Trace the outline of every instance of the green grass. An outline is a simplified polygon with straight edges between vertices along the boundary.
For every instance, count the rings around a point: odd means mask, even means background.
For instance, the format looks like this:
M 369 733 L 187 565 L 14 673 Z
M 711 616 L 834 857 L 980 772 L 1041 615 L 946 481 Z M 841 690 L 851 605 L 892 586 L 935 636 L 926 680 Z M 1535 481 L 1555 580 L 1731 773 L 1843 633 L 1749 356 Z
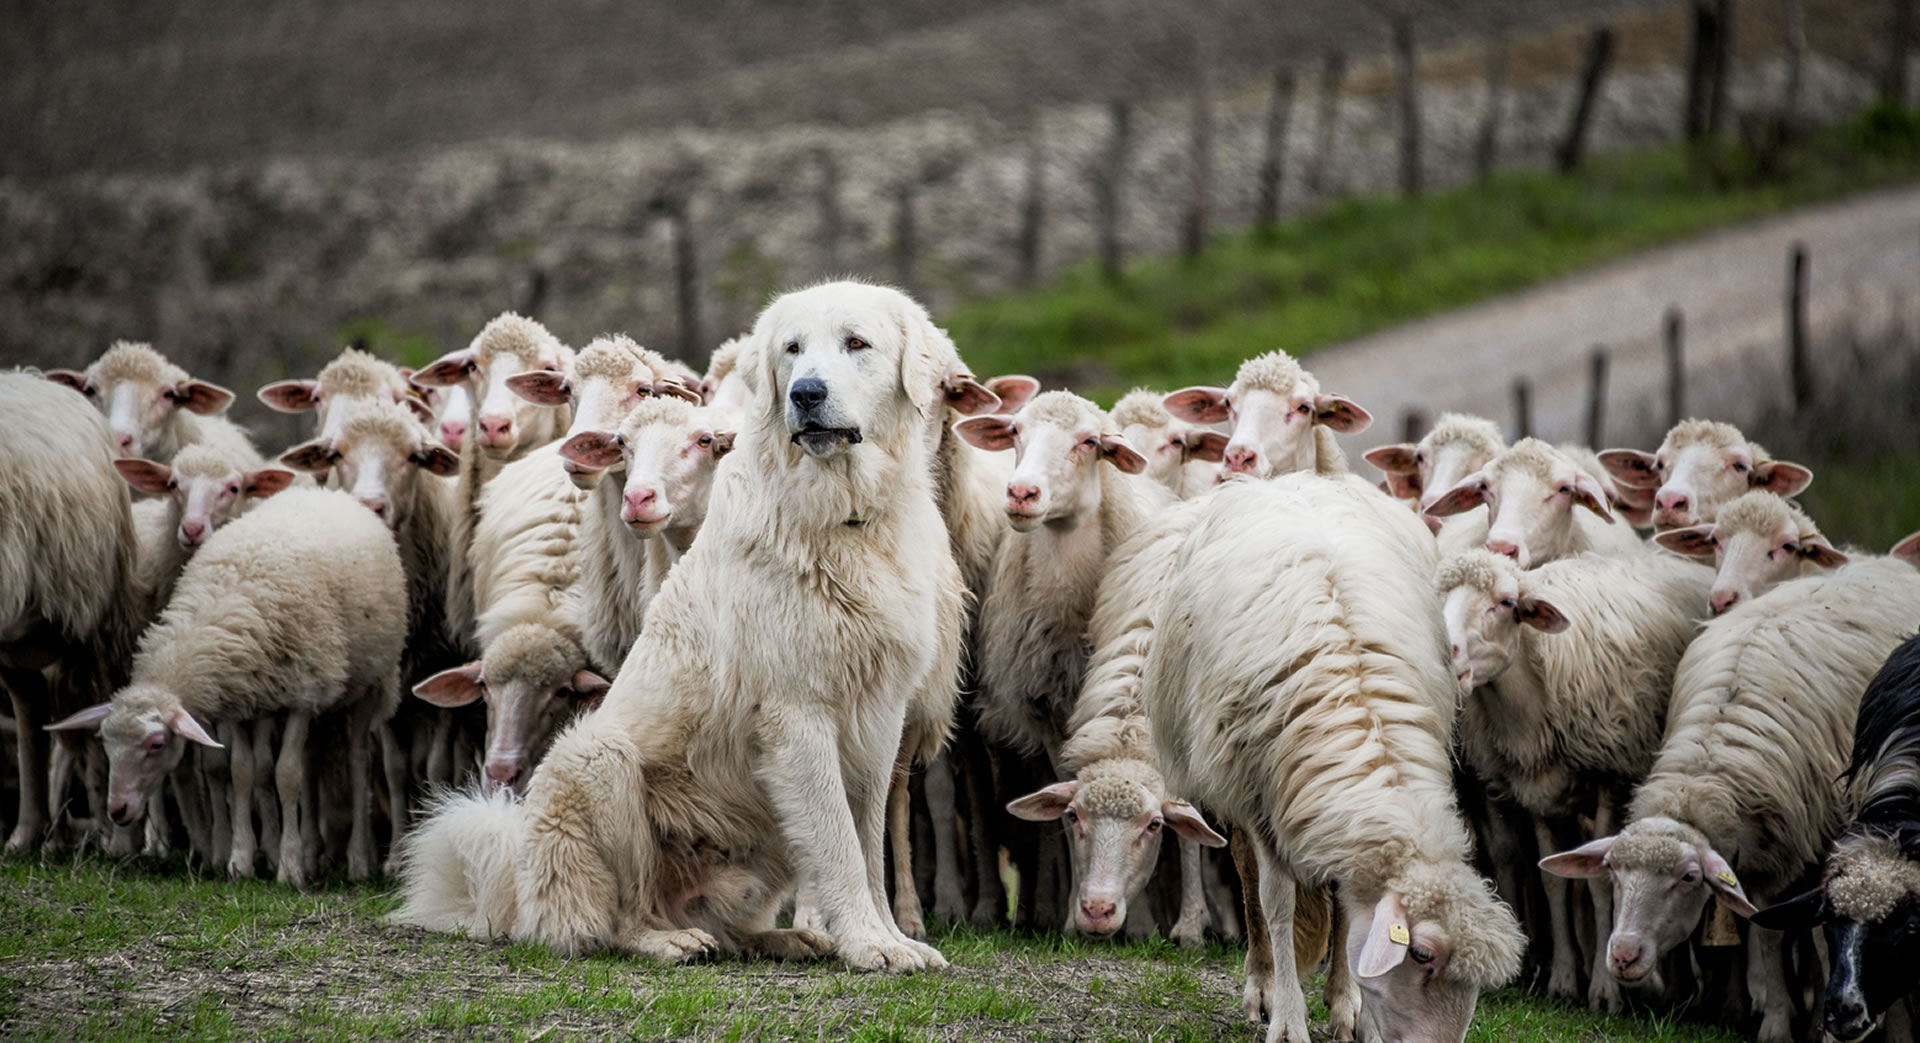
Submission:
M 335 884 L 306 895 L 265 883 L 197 879 L 180 867 L 70 859 L 0 864 L 0 1038 L 23 1040 L 269 1039 L 466 1038 L 658 1038 L 852 1040 L 969 1039 L 1258 1040 L 1262 1032 L 1238 1017 L 1240 951 L 1218 945 L 1187 953 L 1162 940 L 1121 945 L 963 929 L 935 936 L 952 967 L 943 972 L 900 978 L 850 973 L 832 962 L 800 965 L 727 961 L 671 968 L 610 955 L 570 960 L 529 944 L 493 944 L 388 927 L 380 919 L 397 901 L 381 889 Z M 1469 1040 L 1715 1041 L 1736 1037 L 1672 1019 L 1592 1015 L 1511 989 L 1485 996 Z M 1326 1011 L 1310 991 L 1315 1022 L 1324 1028 Z
M 1323 346 L 1530 286 L 1631 252 L 1790 208 L 1920 178 L 1920 139 L 1913 114 L 1880 108 L 1849 125 L 1822 132 L 1791 153 L 1774 178 L 1759 178 L 1745 153 L 1730 145 L 1702 163 L 1678 146 L 1598 157 L 1578 176 L 1515 172 L 1419 199 L 1348 199 L 1264 233 L 1220 235 L 1196 261 L 1158 257 L 1135 260 L 1118 282 L 1105 279 L 1091 263 L 1074 268 L 1054 287 L 979 300 L 954 310 L 943 319 L 977 373 L 1032 372 L 1109 402 L 1134 384 L 1168 387 L 1229 381 L 1240 360 L 1277 347 L 1301 356 Z

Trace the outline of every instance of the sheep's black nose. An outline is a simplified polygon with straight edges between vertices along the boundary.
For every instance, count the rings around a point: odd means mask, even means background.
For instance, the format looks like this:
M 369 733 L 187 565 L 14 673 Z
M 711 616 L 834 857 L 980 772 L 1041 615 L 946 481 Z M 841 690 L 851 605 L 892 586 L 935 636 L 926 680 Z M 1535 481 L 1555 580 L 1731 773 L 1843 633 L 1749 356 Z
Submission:
M 794 381 L 790 388 L 789 395 L 791 402 L 800 409 L 809 410 L 816 408 L 826 401 L 829 392 L 824 381 L 818 378 L 808 377 Z

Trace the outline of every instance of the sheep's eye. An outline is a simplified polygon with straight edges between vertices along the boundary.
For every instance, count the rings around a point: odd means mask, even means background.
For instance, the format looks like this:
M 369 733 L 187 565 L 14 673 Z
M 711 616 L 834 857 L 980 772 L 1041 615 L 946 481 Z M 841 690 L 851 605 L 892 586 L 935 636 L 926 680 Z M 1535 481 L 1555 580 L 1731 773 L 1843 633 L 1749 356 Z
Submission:
M 1559 487 L 1558 492 L 1563 495 L 1571 496 L 1573 492 L 1572 486 L 1568 485 L 1563 485 Z
M 1745 473 L 1749 471 L 1750 467 L 1746 462 L 1737 460 L 1730 465 L 1738 473 Z
M 794 355 L 800 353 L 800 346 L 797 341 L 791 341 L 786 344 L 785 350 L 787 354 Z
M 148 753 L 157 753 L 163 751 L 166 745 L 166 738 L 163 736 L 154 736 L 147 741 L 146 748 Z
M 227 494 L 232 495 L 238 494 L 240 490 L 238 483 L 229 483 L 226 489 Z
M 1789 554 L 1797 553 L 1800 549 L 1798 542 L 1790 541 L 1781 545 L 1780 550 Z
M 81 388 L 83 394 L 88 397 L 95 397 L 98 393 L 98 389 L 93 383 L 89 382 Z
M 1089 447 L 1093 447 L 1097 445 L 1097 438 L 1093 437 L 1088 437 L 1081 442 L 1081 445 Z
M 178 480 L 170 477 L 166 484 L 166 488 L 169 490 L 178 490 Z
M 654 388 L 648 383 L 643 381 L 635 384 L 632 392 L 639 397 L 647 397 L 654 394 Z
M 1499 602 L 1499 606 L 1504 609 L 1511 610 L 1516 607 L 1516 600 L 1513 598 L 1504 598 Z
M 1416 453 L 1415 459 L 1414 461 L 1417 466 L 1423 466 L 1426 461 L 1423 453 Z
M 697 444 L 704 449 L 711 447 L 713 440 L 710 435 L 703 435 L 698 437 Z
M 1302 403 L 1296 407 L 1296 411 L 1303 414 L 1311 413 L 1311 405 L 1307 403 Z
M 1415 945 L 1409 947 L 1408 956 L 1418 964 L 1427 965 L 1434 961 L 1435 955 L 1431 950 L 1421 946 Z
M 1164 824 L 1164 819 L 1156 817 L 1147 824 L 1146 830 L 1149 834 L 1157 832 L 1161 829 Z
M 1683 873 L 1681 879 L 1683 883 L 1691 884 L 1699 881 L 1700 875 L 1698 871 L 1689 869 Z
M 1072 806 L 1068 806 L 1063 813 L 1063 817 L 1070 823 L 1077 822 L 1079 817 L 1076 811 Z
M 872 346 L 862 338 L 855 336 L 851 336 L 847 338 L 845 347 L 849 351 L 857 351 L 864 350 Z

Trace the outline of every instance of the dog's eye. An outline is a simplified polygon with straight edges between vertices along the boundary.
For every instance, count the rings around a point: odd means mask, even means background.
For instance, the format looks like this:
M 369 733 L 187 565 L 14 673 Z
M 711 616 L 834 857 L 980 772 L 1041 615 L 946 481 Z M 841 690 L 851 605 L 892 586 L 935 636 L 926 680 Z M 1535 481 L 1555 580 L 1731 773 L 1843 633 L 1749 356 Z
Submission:
M 848 351 L 859 351 L 869 348 L 870 344 L 860 337 L 853 336 L 846 339 L 846 347 Z
M 786 354 L 793 355 L 800 353 L 800 344 L 796 341 L 789 341 L 785 348 Z

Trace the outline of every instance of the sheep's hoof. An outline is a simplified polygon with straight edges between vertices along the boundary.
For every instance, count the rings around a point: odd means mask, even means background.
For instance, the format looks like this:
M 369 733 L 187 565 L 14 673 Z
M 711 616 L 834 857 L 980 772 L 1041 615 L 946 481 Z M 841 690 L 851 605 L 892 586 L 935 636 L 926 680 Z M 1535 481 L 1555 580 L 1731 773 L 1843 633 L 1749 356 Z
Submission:
M 1272 983 L 1270 975 L 1264 976 L 1249 975 L 1243 987 L 1241 1006 L 1246 1021 L 1257 1024 L 1265 1020 L 1272 1012 Z
M 896 923 L 901 932 L 911 939 L 924 941 L 926 933 L 922 917 L 902 916 L 896 912 Z
M 5 850 L 8 855 L 28 855 L 37 850 L 40 831 L 39 825 L 22 822 L 11 834 L 5 845 Z
M 228 872 L 230 879 L 236 880 L 254 879 L 254 860 L 250 857 L 244 857 L 236 853 L 230 859 L 228 863 Z
M 1184 921 L 1175 925 L 1170 933 L 1170 938 L 1183 948 L 1188 950 L 1203 948 L 1205 944 L 1205 931 L 1204 927 L 1189 924 Z
M 1595 975 L 1589 990 L 1588 1001 L 1591 1010 L 1611 1013 L 1619 1013 L 1623 1006 L 1621 991 L 1618 983 L 1608 972 Z
M 1576 974 L 1569 968 L 1554 968 L 1550 975 L 1547 991 L 1551 997 L 1575 1002 L 1579 997 Z
M 298 890 L 306 890 L 308 886 L 308 878 L 302 866 L 297 864 L 298 860 L 288 860 L 283 858 L 279 869 L 276 875 L 276 882 L 282 884 L 291 886 Z

